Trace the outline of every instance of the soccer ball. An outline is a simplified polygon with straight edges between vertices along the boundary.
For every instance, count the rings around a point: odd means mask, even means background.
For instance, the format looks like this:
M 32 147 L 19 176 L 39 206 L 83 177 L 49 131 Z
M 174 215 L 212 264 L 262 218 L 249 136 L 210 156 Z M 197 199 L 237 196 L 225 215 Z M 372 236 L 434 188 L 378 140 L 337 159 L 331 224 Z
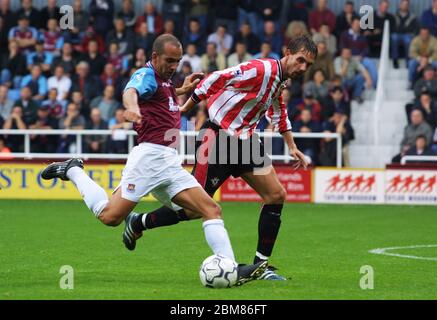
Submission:
M 200 268 L 199 274 L 201 283 L 206 287 L 213 288 L 227 288 L 232 286 L 236 283 L 238 274 L 238 266 L 236 262 L 229 258 L 221 255 L 212 255 L 205 259 L 202 264 Z

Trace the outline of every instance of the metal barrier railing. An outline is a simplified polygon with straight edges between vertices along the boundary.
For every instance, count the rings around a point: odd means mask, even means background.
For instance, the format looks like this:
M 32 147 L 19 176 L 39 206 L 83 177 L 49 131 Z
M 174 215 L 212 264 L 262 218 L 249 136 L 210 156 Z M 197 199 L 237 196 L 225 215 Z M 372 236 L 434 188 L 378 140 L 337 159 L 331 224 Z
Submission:
M 82 146 L 83 136 L 92 135 L 99 135 L 110 136 L 114 132 L 111 130 L 62 130 L 32 129 L 24 130 L 4 129 L 0 131 L 0 135 L 19 135 L 24 136 L 24 152 L 0 153 L 0 158 L 4 159 L 8 157 L 28 159 L 61 159 L 65 158 L 78 157 L 86 159 L 127 159 L 128 154 L 98 153 L 82 153 Z M 31 135 L 74 135 L 76 144 L 76 153 L 31 153 Z M 319 138 L 332 138 L 337 140 L 336 149 L 337 167 L 341 169 L 342 163 L 342 136 L 338 133 L 293 133 L 294 138 L 306 138 L 310 139 Z M 179 153 L 183 161 L 194 161 L 194 149 L 191 154 L 187 154 L 187 147 L 185 137 L 191 137 L 195 138 L 199 133 L 195 131 L 180 131 Z M 271 155 L 272 160 L 277 161 L 282 161 L 287 163 L 294 159 L 289 154 L 288 147 L 284 144 L 284 153 L 281 155 Z M 138 134 L 132 130 L 126 130 L 129 151 L 135 146 L 134 137 Z M 281 133 L 265 131 L 256 133 L 262 138 L 282 138 Z
M 406 155 L 408 156 L 403 156 L 401 159 L 401 164 L 404 165 L 409 161 L 428 162 L 437 162 L 437 156 L 432 156 L 428 155 L 426 156 L 422 156 Z

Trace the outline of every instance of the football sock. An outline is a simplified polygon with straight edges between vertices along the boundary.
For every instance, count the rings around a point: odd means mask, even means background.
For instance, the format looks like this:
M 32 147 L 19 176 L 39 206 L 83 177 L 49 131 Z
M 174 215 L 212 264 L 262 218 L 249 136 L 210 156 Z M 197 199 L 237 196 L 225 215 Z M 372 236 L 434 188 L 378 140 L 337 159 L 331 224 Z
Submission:
M 74 184 L 79 191 L 81 195 L 89 209 L 93 212 L 97 218 L 109 202 L 108 197 L 104 189 L 96 183 L 86 174 L 84 170 L 78 167 L 71 167 L 67 172 L 67 176 Z
M 257 252 L 254 259 L 254 264 L 262 260 L 267 260 L 271 255 L 279 230 L 281 222 L 280 218 L 283 204 L 265 204 L 262 208 L 259 220 L 258 229 L 258 239 Z
M 142 230 L 151 229 L 159 227 L 167 226 L 179 223 L 181 221 L 190 220 L 183 209 L 181 209 L 176 212 L 173 210 L 165 206 L 162 207 L 152 212 L 138 215 L 132 222 L 132 227 L 135 232 L 141 232 Z
M 228 234 L 224 227 L 224 223 L 222 219 L 210 219 L 212 220 L 207 220 L 203 222 L 203 227 L 205 235 L 206 240 L 208 244 L 214 253 L 215 254 L 225 256 L 235 261 L 234 253 L 233 252 Z

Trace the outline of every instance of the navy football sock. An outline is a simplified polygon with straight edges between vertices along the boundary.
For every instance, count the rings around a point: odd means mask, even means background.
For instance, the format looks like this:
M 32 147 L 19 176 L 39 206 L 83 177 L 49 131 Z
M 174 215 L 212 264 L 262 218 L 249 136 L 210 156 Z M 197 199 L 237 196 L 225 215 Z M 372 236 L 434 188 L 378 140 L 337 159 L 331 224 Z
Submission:
M 283 206 L 283 204 L 265 204 L 262 208 L 259 220 L 258 229 L 258 239 L 257 252 L 254 259 L 254 264 L 262 260 L 268 260 L 272 253 L 273 249 L 279 230 L 281 222 L 280 218 Z
M 181 221 L 190 220 L 183 209 L 176 211 L 164 206 L 149 213 L 139 214 L 136 218 L 132 223 L 132 226 L 135 232 L 140 232 L 147 229 L 151 229 L 159 227 L 167 226 L 179 223 Z

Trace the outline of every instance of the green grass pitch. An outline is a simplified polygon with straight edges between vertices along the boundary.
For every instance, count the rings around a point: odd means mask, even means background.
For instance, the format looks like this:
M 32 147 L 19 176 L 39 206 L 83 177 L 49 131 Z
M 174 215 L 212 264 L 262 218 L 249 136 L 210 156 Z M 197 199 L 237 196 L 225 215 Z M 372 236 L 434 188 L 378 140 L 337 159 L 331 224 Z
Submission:
M 231 299 L 437 299 L 437 261 L 411 259 L 371 254 L 369 250 L 376 248 L 417 245 L 437 244 L 437 210 L 433 207 L 407 206 L 382 206 L 287 204 L 283 210 L 282 227 L 271 262 L 280 269 L 280 273 L 292 279 L 285 282 L 255 281 L 241 287 L 216 290 L 202 287 L 198 277 L 198 269 L 203 259 L 211 254 L 203 235 L 200 221 L 185 222 L 175 226 L 146 231 L 134 252 L 127 251 L 121 241 L 122 226 L 115 228 L 107 227 L 98 222 L 81 201 L 23 201 L 1 200 L 0 208 L 0 299 Z M 241 262 L 251 262 L 256 247 L 259 203 L 222 203 L 225 221 L 237 258 Z M 74 268 L 74 290 L 61 290 L 58 284 L 62 276 L 59 271 L 64 264 Z M 360 289 L 360 267 L 368 264 L 374 268 L 374 290 Z M 426 257 L 437 257 L 437 248 L 402 249 L 395 253 Z M 140 203 L 138 211 L 158 208 L 158 203 Z

